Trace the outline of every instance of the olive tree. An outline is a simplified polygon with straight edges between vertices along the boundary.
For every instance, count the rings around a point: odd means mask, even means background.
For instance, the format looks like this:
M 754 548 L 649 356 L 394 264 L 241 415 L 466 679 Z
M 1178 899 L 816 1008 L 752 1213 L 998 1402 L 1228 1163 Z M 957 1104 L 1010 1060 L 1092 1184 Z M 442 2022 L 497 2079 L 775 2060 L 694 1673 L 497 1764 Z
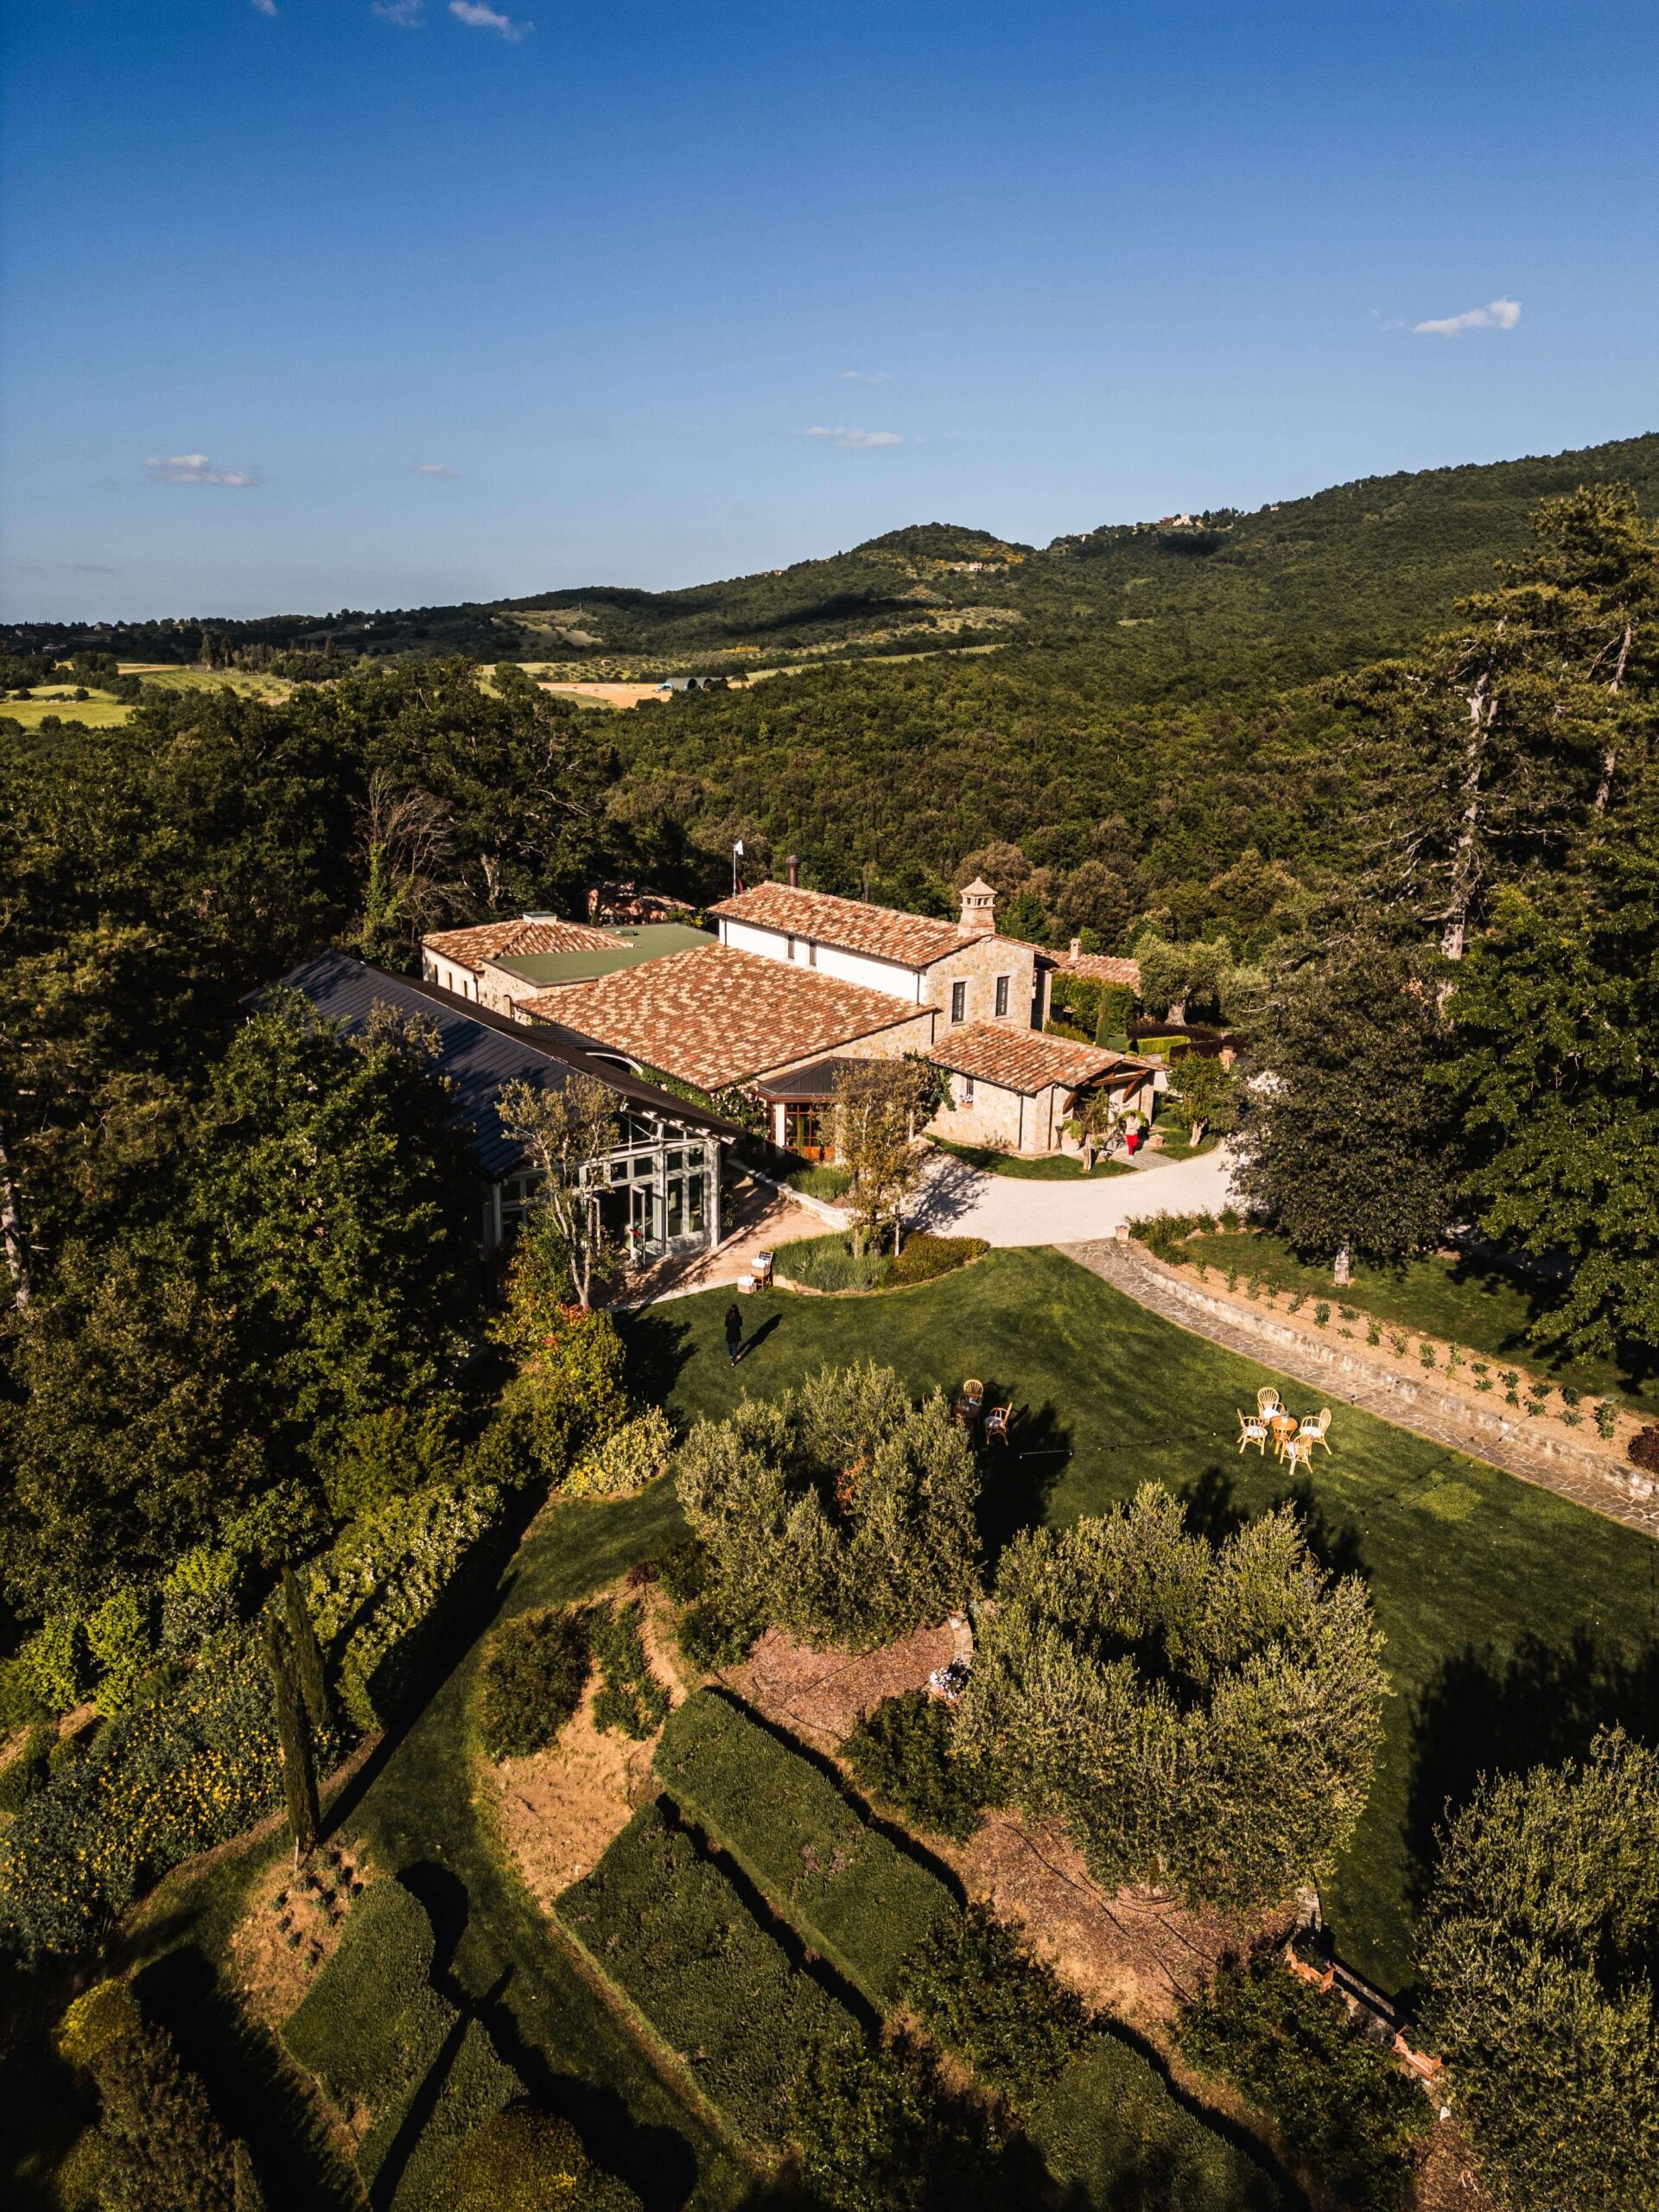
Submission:
M 698 1423 L 679 1453 L 677 1485 L 687 1519 L 710 1554 L 716 1600 L 729 1618 L 753 1629 L 770 1624 L 806 1637 L 864 1649 L 938 1619 L 979 1592 L 978 1478 L 972 1452 L 941 1395 L 913 1406 L 899 1376 L 870 1362 L 840 1371 L 826 1366 L 775 1402 L 743 1402 L 727 1421 Z
M 1420 1953 L 1424 2024 L 1447 2058 L 1454 2102 L 1491 2177 L 1514 2206 L 1568 2205 L 1586 2212 L 1652 2212 L 1659 2204 L 1659 2023 L 1653 1980 L 1659 1954 L 1659 1755 L 1614 1730 L 1599 1736 L 1585 1761 L 1487 1781 L 1446 1834 L 1422 1926 Z
M 607 1251 L 600 1212 L 595 1171 L 620 1141 L 614 1093 L 594 1077 L 574 1073 L 557 1089 L 544 1089 L 518 1078 L 504 1086 L 497 1109 L 504 1130 L 524 1145 L 540 1177 L 525 1233 L 552 1273 L 569 1275 L 577 1306 L 589 1306 L 594 1285 L 609 1273 L 612 1255 Z
M 1294 1510 L 1283 1507 L 1216 1545 L 1186 1529 L 1178 1502 L 1151 1483 L 1106 1516 L 1020 1535 L 1005 1554 L 958 1712 L 957 1751 L 994 1761 L 1032 1816 L 1061 1818 L 1101 1882 L 1156 1881 L 1193 1898 L 1242 1906 L 1275 1901 L 1328 1869 L 1350 1839 L 1365 1801 L 1382 1735 L 1382 1643 L 1363 1586 L 1354 1577 L 1333 1583 L 1313 1560 Z

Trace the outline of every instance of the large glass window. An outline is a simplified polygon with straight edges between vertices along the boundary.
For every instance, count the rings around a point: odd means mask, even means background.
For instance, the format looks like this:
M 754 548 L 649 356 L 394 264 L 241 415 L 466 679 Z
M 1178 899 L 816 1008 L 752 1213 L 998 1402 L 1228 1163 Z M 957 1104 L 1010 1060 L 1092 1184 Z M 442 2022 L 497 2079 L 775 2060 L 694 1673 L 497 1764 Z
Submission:
M 705 1193 L 705 1178 L 701 1174 L 691 1174 L 686 1179 L 686 1217 L 687 1233 L 701 1236 L 706 1232 Z
M 826 1109 L 817 1103 L 790 1103 L 785 1108 L 785 1141 L 788 1150 L 807 1157 L 817 1157 L 826 1147 L 825 1128 Z
M 683 1179 L 677 1177 L 668 1182 L 666 1188 L 666 1235 L 671 1240 L 680 1238 L 684 1233 L 684 1192 Z

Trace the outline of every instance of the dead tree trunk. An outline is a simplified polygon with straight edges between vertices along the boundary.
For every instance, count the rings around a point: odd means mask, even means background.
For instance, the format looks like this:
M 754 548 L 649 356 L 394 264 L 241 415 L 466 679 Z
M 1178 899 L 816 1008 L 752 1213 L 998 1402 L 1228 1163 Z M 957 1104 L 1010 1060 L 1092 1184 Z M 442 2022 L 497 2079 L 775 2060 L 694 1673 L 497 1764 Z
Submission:
M 32 1286 L 21 1202 L 3 1140 L 0 1138 L 0 1242 L 3 1243 L 7 1268 L 11 1279 L 14 1301 L 18 1309 L 26 1308 L 31 1301 Z

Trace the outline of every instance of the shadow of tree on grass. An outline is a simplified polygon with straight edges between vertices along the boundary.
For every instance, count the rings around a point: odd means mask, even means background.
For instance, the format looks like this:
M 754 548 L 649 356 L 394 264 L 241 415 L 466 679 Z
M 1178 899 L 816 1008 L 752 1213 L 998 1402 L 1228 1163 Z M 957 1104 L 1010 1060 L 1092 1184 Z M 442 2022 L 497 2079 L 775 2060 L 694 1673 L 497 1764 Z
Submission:
M 1438 1833 L 1472 1797 L 1482 1776 L 1513 1775 L 1583 1756 L 1599 1729 L 1617 1723 L 1643 1744 L 1659 1744 L 1659 1641 L 1637 1652 L 1600 1642 L 1585 1627 L 1563 1645 L 1530 1634 L 1510 1652 L 1469 1645 L 1446 1661 L 1410 1712 L 1411 1764 L 1406 1828 L 1414 1902 L 1422 1904 L 1438 1856 Z

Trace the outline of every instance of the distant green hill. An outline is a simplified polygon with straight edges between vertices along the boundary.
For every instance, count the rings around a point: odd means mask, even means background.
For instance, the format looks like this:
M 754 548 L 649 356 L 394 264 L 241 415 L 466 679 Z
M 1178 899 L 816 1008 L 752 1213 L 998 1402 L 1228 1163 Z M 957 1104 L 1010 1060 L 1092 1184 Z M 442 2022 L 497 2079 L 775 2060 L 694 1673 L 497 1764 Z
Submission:
M 847 552 L 773 571 L 659 594 L 601 585 L 486 604 L 207 624 L 230 652 L 440 654 L 557 662 L 566 673 L 657 675 L 693 670 L 738 671 L 815 658 L 861 658 L 989 643 L 1088 649 L 1103 682 L 1120 696 L 1273 687 L 1373 658 L 1419 636 L 1461 594 L 1491 582 L 1493 562 L 1523 548 L 1529 512 L 1541 499 L 1591 480 L 1625 480 L 1650 509 L 1659 505 L 1659 434 L 1549 456 L 1371 478 L 1258 510 L 1105 527 L 1032 549 L 979 530 L 933 523 L 890 531 Z M 128 658 L 195 658 L 203 626 L 200 621 L 107 630 L 17 625 L 5 637 L 18 651 L 96 643 Z

